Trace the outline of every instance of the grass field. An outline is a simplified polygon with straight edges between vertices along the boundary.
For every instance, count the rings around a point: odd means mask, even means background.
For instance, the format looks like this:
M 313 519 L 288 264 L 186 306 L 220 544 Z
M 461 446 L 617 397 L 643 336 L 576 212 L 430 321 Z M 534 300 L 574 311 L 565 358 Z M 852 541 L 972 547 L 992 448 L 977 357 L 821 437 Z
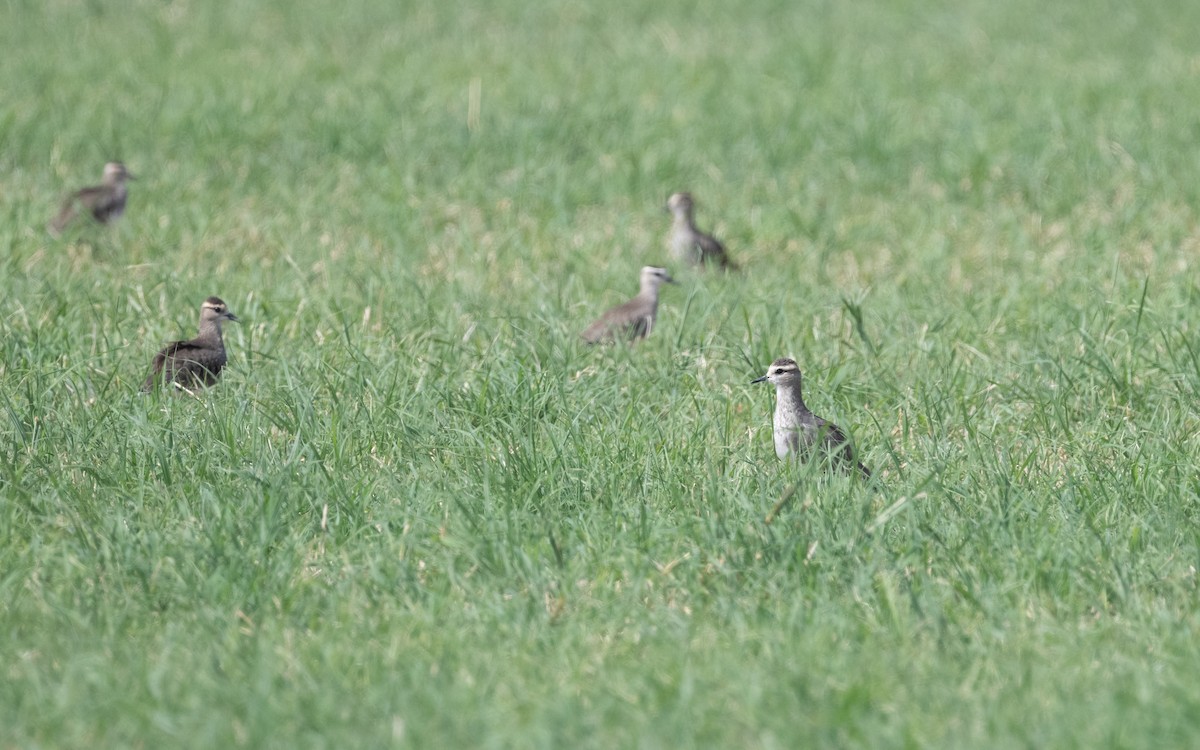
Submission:
M 1200 226 L 1200 3 L 750 0 L 746 2 L 255 2 L 6 0 L 0 39 L 0 747 L 1186 748 L 1200 746 Z M 698 196 L 700 224 L 722 237 L 745 272 L 724 278 L 673 267 L 654 335 L 639 347 L 586 348 L 577 335 L 600 311 L 634 293 L 639 266 L 666 262 L 664 198 L 684 188 Z M 810 406 L 849 430 L 878 477 L 873 485 L 778 463 L 771 445 L 772 388 L 748 383 L 779 355 L 802 363 Z M 215 293 L 244 321 L 227 329 L 231 368 L 202 398 L 136 393 L 163 341 L 193 335 L 200 301 Z M 67 189 L 91 183 L 114 157 L 138 174 L 124 221 L 51 239 L 43 227 Z M 763 519 L 788 490 L 795 493 L 770 525 Z

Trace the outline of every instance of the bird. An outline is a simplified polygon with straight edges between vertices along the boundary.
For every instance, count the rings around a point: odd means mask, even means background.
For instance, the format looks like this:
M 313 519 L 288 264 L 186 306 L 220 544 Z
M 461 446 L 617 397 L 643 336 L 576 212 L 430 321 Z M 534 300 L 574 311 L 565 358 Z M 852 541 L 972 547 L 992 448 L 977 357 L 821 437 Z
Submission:
M 693 217 L 694 203 L 692 195 L 687 192 L 676 192 L 669 197 L 666 208 L 674 217 L 667 241 L 670 252 L 677 259 L 694 266 L 705 266 L 714 264 L 723 270 L 737 270 L 736 266 L 729 257 L 724 246 L 715 238 L 697 228 Z
M 583 331 L 581 336 L 589 345 L 614 340 L 619 337 L 634 341 L 642 339 L 649 335 L 655 324 L 657 312 L 659 288 L 663 283 L 676 283 L 666 268 L 645 266 L 640 271 L 640 290 L 637 296 L 627 302 L 610 309 Z
M 83 188 L 68 196 L 57 215 L 48 226 L 49 231 L 57 238 L 81 209 L 89 213 L 96 221 L 105 224 L 117 219 L 124 213 L 127 199 L 126 181 L 136 179 L 121 162 L 110 162 L 105 165 L 101 184 Z
M 871 478 L 871 471 L 858 460 L 851 442 L 837 425 L 812 413 L 802 398 L 802 378 L 800 368 L 794 360 L 786 357 L 775 360 L 764 375 L 751 381 L 755 383 L 767 381 L 776 386 L 776 404 L 773 423 L 773 434 L 776 455 L 781 459 L 795 458 L 806 461 L 816 453 L 831 460 L 845 470 L 855 469 L 865 478 Z
M 194 339 L 176 341 L 169 344 L 158 353 L 153 360 L 152 371 L 141 388 L 142 392 L 150 392 L 160 384 L 170 383 L 185 390 L 196 387 L 214 385 L 227 362 L 226 350 L 223 343 L 221 326 L 224 321 L 238 322 L 238 318 L 228 310 L 226 303 L 218 297 L 212 295 L 201 304 L 198 335 Z

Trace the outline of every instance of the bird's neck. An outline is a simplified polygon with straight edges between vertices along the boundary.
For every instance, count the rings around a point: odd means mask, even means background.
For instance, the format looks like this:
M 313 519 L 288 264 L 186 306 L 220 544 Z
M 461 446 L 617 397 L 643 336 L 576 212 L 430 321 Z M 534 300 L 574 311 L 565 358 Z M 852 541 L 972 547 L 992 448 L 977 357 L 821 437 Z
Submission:
M 217 344 L 222 344 L 222 331 L 220 321 L 202 321 L 199 326 L 198 339 L 215 342 Z
M 801 414 L 808 411 L 807 407 L 803 401 L 801 387 L 799 383 L 782 385 L 777 388 L 777 408 L 781 413 L 794 414 Z
M 696 228 L 692 214 L 689 212 L 680 210 L 675 212 L 673 222 L 675 229 L 683 229 L 695 231 Z

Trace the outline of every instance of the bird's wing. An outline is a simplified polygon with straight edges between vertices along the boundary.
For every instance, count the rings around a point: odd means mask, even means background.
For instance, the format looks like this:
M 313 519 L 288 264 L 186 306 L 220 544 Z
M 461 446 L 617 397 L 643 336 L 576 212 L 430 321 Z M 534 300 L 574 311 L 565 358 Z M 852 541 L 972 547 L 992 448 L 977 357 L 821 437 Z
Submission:
M 85 207 L 100 221 L 105 221 L 110 213 L 121 205 L 122 199 L 120 192 L 108 186 L 95 186 L 79 190 L 75 197 L 76 202 Z
M 649 335 L 652 324 L 651 319 L 649 315 L 642 315 L 633 320 L 627 327 L 630 339 L 638 339 L 643 338 Z
M 587 343 L 595 344 L 604 340 L 609 332 L 610 325 L 605 315 L 590 324 L 580 335 Z
M 703 261 L 715 260 L 722 268 L 737 268 L 729 259 L 725 248 L 721 242 L 711 235 L 701 232 L 697 232 L 696 239 L 696 243 L 701 250 Z
M 703 232 L 696 232 L 696 242 L 705 254 L 714 255 L 725 255 L 725 249 L 723 245 L 713 236 Z
M 49 227 L 53 233 L 58 234 L 76 217 L 81 208 L 89 212 L 99 221 L 106 222 L 114 212 L 123 208 L 124 197 L 121 192 L 106 185 L 98 185 L 83 188 L 69 195 L 64 201 L 57 216 L 50 222 Z
M 106 186 L 98 185 L 83 188 L 77 191 L 71 196 L 71 200 L 79 203 L 89 208 L 95 207 L 111 199 L 114 191 Z
M 187 340 L 178 340 L 167 344 L 163 349 L 156 354 L 152 364 L 152 371 L 141 388 L 145 391 L 152 390 L 159 382 L 172 380 L 176 370 L 180 369 L 177 360 L 187 361 L 187 353 L 189 349 L 197 349 Z
M 629 328 L 634 336 L 641 335 L 646 326 L 645 315 L 635 320 L 630 319 L 637 312 L 642 301 L 636 298 L 627 302 L 612 308 L 607 311 L 580 335 L 589 343 L 596 343 L 614 337 L 618 329 Z
M 824 444 L 831 456 L 844 463 L 847 468 L 856 468 L 867 478 L 871 478 L 871 472 L 867 467 L 857 460 L 854 448 L 852 444 L 845 434 L 837 425 L 817 416 L 818 427 L 823 437 Z

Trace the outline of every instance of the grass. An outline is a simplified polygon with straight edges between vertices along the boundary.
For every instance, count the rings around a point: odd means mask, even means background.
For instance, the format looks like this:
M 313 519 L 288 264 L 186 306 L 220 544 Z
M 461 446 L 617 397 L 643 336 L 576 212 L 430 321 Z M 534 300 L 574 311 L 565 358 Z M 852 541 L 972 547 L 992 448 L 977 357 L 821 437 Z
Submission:
M 10 2 L 0 33 L 0 196 L 0 747 L 1193 747 L 1200 738 L 1197 565 L 1200 560 L 1200 357 L 1197 268 L 1199 7 L 1192 3 L 780 3 L 366 3 Z M 724 239 L 745 273 L 724 278 L 677 269 L 654 335 L 638 348 L 585 348 L 577 334 L 599 311 L 634 292 L 638 266 L 665 260 L 663 200 L 679 188 L 698 195 L 700 224 Z M 872 485 L 777 463 L 770 441 L 771 389 L 747 382 L 785 354 L 802 363 L 810 406 L 850 430 L 880 480 Z M 199 399 L 136 394 L 156 347 L 193 331 L 199 302 L 218 293 L 245 322 L 227 330 L 232 369 Z M 139 173 L 125 220 L 108 229 L 80 225 L 58 242 L 42 229 L 66 189 L 93 181 L 111 157 Z M 795 494 L 768 525 L 764 519 L 786 491 Z

